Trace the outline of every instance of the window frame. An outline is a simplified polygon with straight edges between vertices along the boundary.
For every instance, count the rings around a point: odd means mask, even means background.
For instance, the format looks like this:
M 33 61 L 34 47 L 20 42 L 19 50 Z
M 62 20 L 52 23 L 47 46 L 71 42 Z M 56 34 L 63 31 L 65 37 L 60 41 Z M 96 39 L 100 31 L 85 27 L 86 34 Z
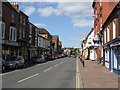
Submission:
M 2 16 L 2 3 L 0 3 L 0 16 Z
M 117 38 L 116 37 L 116 21 L 114 20 L 112 24 L 113 24 L 113 39 Z
M 17 40 L 17 29 L 15 27 L 10 26 L 9 40 L 11 40 L 11 41 L 16 41 Z M 12 33 L 11 33 L 11 30 L 12 30 Z M 11 35 L 12 34 L 12 35 Z
M 2 32 L 0 36 L 1 39 L 4 39 L 5 37 L 5 23 L 4 22 L 0 22 L 1 26 L 1 32 Z M 4 26 L 4 31 L 3 28 L 3 24 Z

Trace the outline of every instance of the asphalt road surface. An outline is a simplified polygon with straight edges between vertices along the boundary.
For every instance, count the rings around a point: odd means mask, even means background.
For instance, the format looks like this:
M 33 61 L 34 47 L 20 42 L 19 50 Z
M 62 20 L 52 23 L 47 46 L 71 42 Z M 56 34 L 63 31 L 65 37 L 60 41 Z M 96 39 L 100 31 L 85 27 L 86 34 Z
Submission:
M 3 74 L 2 77 L 2 88 L 76 88 L 76 59 L 74 58 L 70 58 L 66 57 L 66 58 L 57 59 L 53 61 L 51 61 L 44 63 L 38 64 L 34 66 L 28 68 L 15 70 L 15 71 L 8 72 Z

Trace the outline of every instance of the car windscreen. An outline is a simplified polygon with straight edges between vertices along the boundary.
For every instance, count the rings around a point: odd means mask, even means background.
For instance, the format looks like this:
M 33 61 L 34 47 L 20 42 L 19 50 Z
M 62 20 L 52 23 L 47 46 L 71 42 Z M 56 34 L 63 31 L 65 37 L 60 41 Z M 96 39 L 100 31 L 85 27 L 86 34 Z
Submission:
M 7 61 L 12 61 L 13 59 L 13 61 L 17 59 L 17 57 L 15 56 L 11 57 L 7 57 L 6 60 Z

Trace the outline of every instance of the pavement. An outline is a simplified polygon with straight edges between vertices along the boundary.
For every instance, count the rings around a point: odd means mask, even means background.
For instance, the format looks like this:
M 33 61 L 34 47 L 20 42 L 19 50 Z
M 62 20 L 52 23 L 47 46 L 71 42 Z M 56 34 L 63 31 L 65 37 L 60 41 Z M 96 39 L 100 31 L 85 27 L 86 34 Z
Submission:
M 87 89 L 88 88 L 102 88 L 99 90 L 105 89 L 103 90 L 107 90 L 107 88 L 114 90 L 118 90 L 118 87 L 120 84 L 118 86 L 118 76 L 112 72 L 111 72 L 105 67 L 100 64 L 96 64 L 98 63 L 95 61 L 88 60 L 84 60 L 85 62 L 85 67 L 83 67 L 81 62 L 79 59 L 79 65 L 81 76 L 82 87 Z
M 2 87 L 5 88 L 76 88 L 76 60 L 75 58 L 71 58 L 65 57 L 67 58 L 63 58 L 47 62 L 39 64 L 34 65 L 30 67 L 30 66 L 26 68 L 22 69 L 18 69 L 13 71 L 7 72 L 2 74 Z

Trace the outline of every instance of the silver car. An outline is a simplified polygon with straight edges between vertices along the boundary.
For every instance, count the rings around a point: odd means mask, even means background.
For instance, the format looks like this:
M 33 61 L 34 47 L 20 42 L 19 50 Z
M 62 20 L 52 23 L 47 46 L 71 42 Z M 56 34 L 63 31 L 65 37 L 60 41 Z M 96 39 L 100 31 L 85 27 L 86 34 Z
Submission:
M 45 62 L 45 58 L 44 55 L 40 55 L 36 56 L 33 60 L 33 62 L 37 63 L 44 62 Z
M 9 68 L 17 68 L 22 66 L 23 68 L 25 65 L 25 61 L 23 57 L 21 56 L 11 56 L 13 57 L 8 57 L 6 60 L 6 67 Z

